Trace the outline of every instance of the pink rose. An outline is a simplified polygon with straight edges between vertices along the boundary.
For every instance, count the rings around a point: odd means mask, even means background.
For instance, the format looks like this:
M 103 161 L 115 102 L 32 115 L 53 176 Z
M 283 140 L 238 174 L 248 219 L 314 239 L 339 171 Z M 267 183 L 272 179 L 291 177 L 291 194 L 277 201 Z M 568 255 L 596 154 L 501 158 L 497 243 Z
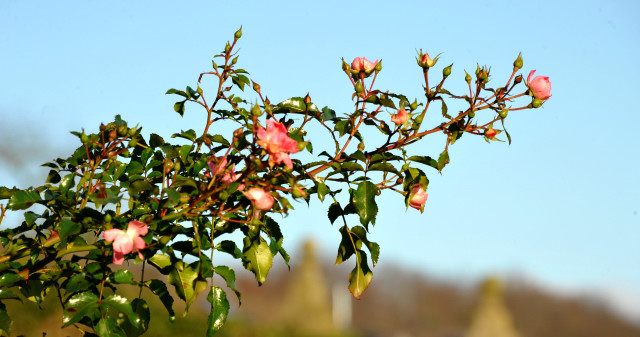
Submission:
M 552 96 L 550 93 L 551 91 L 551 84 L 548 77 L 544 76 L 537 76 L 532 78 L 536 70 L 532 70 L 529 75 L 527 79 L 527 85 L 534 97 L 540 99 L 546 100 Z
M 356 57 L 353 61 L 351 65 L 351 69 L 356 72 L 363 72 L 368 75 L 369 74 L 373 71 L 378 62 L 378 60 L 377 60 L 373 63 L 367 59 L 363 57 Z
M 403 124 L 407 122 L 409 116 L 406 110 L 402 109 L 403 110 L 398 110 L 397 114 L 396 114 L 391 117 L 391 121 L 396 124 L 398 125 Z
M 245 193 L 246 197 L 251 200 L 254 205 L 257 209 L 265 211 L 271 209 L 274 202 L 274 198 L 267 192 L 263 188 L 254 187 L 249 189 Z
M 257 143 L 265 149 L 270 154 L 269 162 L 270 166 L 284 163 L 289 169 L 293 169 L 293 165 L 290 158 L 289 153 L 298 153 L 297 141 L 289 137 L 284 124 L 271 120 L 267 120 L 267 128 L 265 129 L 259 126 L 257 133 L 258 139 Z
M 232 164 L 228 172 L 226 169 L 227 161 L 226 157 L 211 157 L 208 162 L 211 174 L 205 173 L 205 177 L 206 175 L 209 179 L 211 176 L 221 176 L 220 181 L 224 184 L 228 185 L 234 182 L 239 179 L 239 174 L 238 176 L 235 170 L 235 164 Z M 245 186 L 241 183 L 238 187 L 238 190 L 243 190 Z
M 144 258 L 139 250 L 145 248 L 145 241 L 139 236 L 145 236 L 148 232 L 148 227 L 145 223 L 138 221 L 130 221 L 126 232 L 119 229 L 111 229 L 104 232 L 103 236 L 107 242 L 113 241 L 113 263 L 115 264 L 122 265 L 125 255 L 131 252 L 138 252 L 140 259 Z
M 409 200 L 409 206 L 418 210 L 422 211 L 424 205 L 427 200 L 428 195 L 424 189 L 422 184 L 417 184 L 412 186 L 410 193 Z

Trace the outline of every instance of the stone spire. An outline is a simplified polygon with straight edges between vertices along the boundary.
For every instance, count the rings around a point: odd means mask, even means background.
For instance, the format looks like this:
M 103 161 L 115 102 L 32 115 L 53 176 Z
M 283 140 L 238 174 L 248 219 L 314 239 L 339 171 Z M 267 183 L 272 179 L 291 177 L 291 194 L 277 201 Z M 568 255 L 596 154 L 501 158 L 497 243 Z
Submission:
M 483 282 L 480 288 L 479 301 L 474 313 L 470 327 L 463 337 L 520 337 L 514 327 L 512 318 L 508 310 L 504 304 L 502 286 L 500 282 L 497 278 L 489 278 Z
M 297 265 L 292 268 L 292 277 L 289 285 L 281 303 L 281 317 L 284 324 L 290 328 L 298 331 L 316 334 L 328 334 L 336 331 L 332 318 L 331 303 L 331 294 L 321 266 L 318 262 L 314 246 L 310 240 L 304 243 L 303 262 Z

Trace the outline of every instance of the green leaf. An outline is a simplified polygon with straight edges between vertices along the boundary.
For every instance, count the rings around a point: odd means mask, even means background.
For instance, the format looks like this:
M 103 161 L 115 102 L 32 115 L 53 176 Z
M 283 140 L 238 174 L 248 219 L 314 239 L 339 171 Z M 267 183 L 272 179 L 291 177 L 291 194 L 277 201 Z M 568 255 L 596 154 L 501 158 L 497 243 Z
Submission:
M 11 299 L 18 300 L 22 302 L 22 299 L 12 292 L 7 290 L 1 289 L 0 290 L 0 300 Z M 0 310 L 1 312 L 1 308 Z
M 242 75 L 232 76 L 232 82 L 238 86 L 243 92 L 244 90 L 244 88 L 245 84 L 250 84 L 250 81 L 246 76 Z
M 214 143 L 215 142 L 219 143 L 225 146 L 229 146 L 230 145 L 229 141 L 224 138 L 223 136 L 219 135 L 215 134 L 217 135 L 212 136 L 211 139 Z
M 99 311 L 98 298 L 96 295 L 89 291 L 80 293 L 73 296 L 68 300 L 65 306 L 63 318 L 63 328 L 80 321 L 85 316 L 94 314 Z
M 235 242 L 228 240 L 224 240 L 219 243 L 219 244 L 216 249 L 219 251 L 224 252 L 228 254 L 237 259 L 243 258 L 242 257 L 242 253 L 238 247 L 236 246 Z
M 161 254 L 155 254 L 155 255 L 150 258 L 149 257 L 149 262 L 155 267 L 159 270 L 160 270 L 162 274 L 166 275 L 170 272 L 170 268 L 169 268 L 172 264 L 172 262 L 170 256 Z
M 137 284 L 137 282 L 135 276 L 128 270 L 118 270 L 111 274 L 110 277 L 110 281 L 115 283 L 124 284 Z
M 327 107 L 324 107 L 322 110 L 322 119 L 325 120 L 331 120 L 336 118 L 336 112 L 333 110 Z
M 13 285 L 14 283 L 23 279 L 22 277 L 16 274 L 12 273 L 3 273 L 0 277 L 0 287 L 8 287 Z
M 293 97 L 291 98 L 286 100 L 278 104 L 278 107 L 289 110 L 291 112 L 305 112 L 307 108 L 306 104 L 303 99 L 304 98 L 298 97 Z
M 133 326 L 138 327 L 140 326 L 140 319 L 137 314 L 133 310 L 131 304 L 128 299 L 117 294 L 114 294 L 102 299 L 101 304 L 118 311 L 123 313 L 125 316 Z
M 356 226 L 351 229 L 351 233 L 357 236 L 359 240 L 363 242 L 369 250 L 371 254 L 373 265 L 375 267 L 377 263 L 379 257 L 380 249 L 379 244 L 368 240 L 367 235 L 366 229 L 360 226 Z
M 442 104 L 442 113 L 443 117 L 447 118 L 451 120 L 453 118 L 449 115 L 448 114 L 448 108 L 444 100 L 442 99 L 440 99 L 440 100 Z
M 175 133 L 170 137 L 173 138 L 180 137 L 191 141 L 195 141 L 196 137 L 197 137 L 196 132 L 192 129 L 190 129 L 186 131 L 182 131 L 181 129 L 181 133 Z
M 75 183 L 74 178 L 75 178 L 75 174 L 71 173 L 72 174 L 68 174 L 64 177 L 62 179 L 59 186 L 60 190 L 61 195 L 66 195 L 70 188 L 74 187 Z
M 367 264 L 367 256 L 365 252 L 361 250 L 357 250 L 356 253 L 357 263 L 356 261 L 356 266 L 349 275 L 348 279 L 349 281 L 349 287 L 348 287 L 350 291 L 356 299 L 359 299 L 361 295 L 366 289 L 369 285 L 372 279 L 373 275 Z
M 328 213 L 328 217 L 331 223 L 333 224 L 337 218 L 341 216 L 343 212 L 342 208 L 339 203 L 335 202 L 329 206 Z
M 151 134 L 150 135 L 149 142 L 149 146 L 152 148 L 160 147 L 161 146 L 165 143 L 164 139 L 160 136 L 154 133 L 153 133 Z
M 180 101 L 175 103 L 174 106 L 174 110 L 182 116 L 184 115 L 185 109 L 184 105 L 185 105 L 186 100 L 182 101 Z
M 117 324 L 116 320 L 110 317 L 105 317 L 100 319 L 98 323 L 95 327 L 95 331 L 99 337 L 128 337 L 125 333 Z
M 344 134 L 351 133 L 352 129 L 351 121 L 349 120 L 341 120 L 336 123 L 334 130 L 339 132 L 339 137 L 342 137 Z
M 321 182 L 317 182 L 317 192 L 318 198 L 322 203 L 324 200 L 324 198 L 327 193 L 328 193 L 328 189 L 326 185 L 325 184 Z
M 150 312 L 149 307 L 145 300 L 140 298 L 137 298 L 132 301 L 131 305 L 134 311 L 140 319 L 139 327 L 136 327 L 129 323 L 125 321 L 122 325 L 128 337 L 135 337 L 139 336 L 143 334 L 148 330 L 150 318 Z
M 198 275 L 198 270 L 190 265 L 186 265 L 183 261 L 177 261 L 174 265 L 171 271 L 168 276 L 168 283 L 173 285 L 175 287 L 177 295 L 186 302 L 189 300 L 191 300 L 194 294 L 194 282 Z
M 225 280 L 226 284 L 230 289 L 234 291 L 238 299 L 239 303 L 241 303 L 241 293 L 237 288 L 235 284 L 236 278 L 234 270 L 228 267 L 229 266 L 221 265 L 214 267 L 214 272 L 219 275 Z
M 245 268 L 253 273 L 258 283 L 262 285 L 265 281 L 269 271 L 272 265 L 273 255 L 267 242 L 259 236 L 252 241 L 249 237 L 245 237 L 242 261 Z
M 87 281 L 84 273 L 78 273 L 69 278 L 66 284 L 66 292 L 71 293 L 79 291 L 88 289 L 92 284 L 91 282 Z
M 358 212 L 359 218 L 360 216 L 360 221 L 363 225 L 367 226 L 369 222 L 375 223 L 375 218 L 378 211 L 377 205 L 375 201 L 375 197 L 377 192 L 377 188 L 376 185 L 369 181 L 364 181 L 359 184 L 357 189 L 354 195 L 353 202 Z
M 223 326 L 226 321 L 229 311 L 230 306 L 225 293 L 220 287 L 211 287 L 211 291 L 209 293 L 207 297 L 207 301 L 212 304 L 211 310 L 208 319 L 208 326 L 206 336 L 211 337 Z
M 42 200 L 38 191 L 34 190 L 17 190 L 11 197 L 7 204 L 7 208 L 13 210 L 20 210 L 29 208 L 33 203 Z
M 399 171 L 392 165 L 388 163 L 384 162 L 378 162 L 380 163 L 375 163 L 369 166 L 367 170 L 369 171 L 373 171 L 392 172 L 398 174 L 399 174 Z
M 48 183 L 55 184 L 59 182 L 60 182 L 61 178 L 57 170 L 50 170 L 45 182 Z
M 408 158 L 408 160 L 427 165 L 432 167 L 436 169 L 439 169 L 438 164 L 438 162 L 429 156 L 412 156 Z
M 6 332 L 7 336 L 10 336 L 10 331 L 12 323 L 11 319 L 3 308 L 0 308 L 0 335 Z
M 152 279 L 154 280 L 147 281 L 146 284 L 149 288 L 161 301 L 170 315 L 170 320 L 175 319 L 175 313 L 172 307 L 174 300 L 170 293 L 169 293 L 165 283 L 163 281 L 156 279 Z
M 353 255 L 355 251 L 354 242 L 349 231 L 348 227 L 345 225 L 339 229 L 342 238 L 339 245 L 335 265 L 341 264 L 348 259 Z
M 186 92 L 179 90 L 175 89 L 171 88 L 173 89 L 169 89 L 165 94 L 176 94 L 181 96 L 185 98 L 188 98 L 188 96 Z
M 364 169 L 360 164 L 352 162 L 344 162 L 340 164 L 339 163 L 340 171 L 364 171 Z
M 66 237 L 80 233 L 82 226 L 70 220 L 66 219 L 63 219 L 57 227 L 57 231 L 60 237 L 61 241 L 65 240 Z
M 445 149 L 440 155 L 438 159 L 437 166 L 438 171 L 441 172 L 445 165 L 449 163 L 450 161 L 449 154 L 448 156 L 448 151 Z
M 187 161 L 189 153 L 190 153 L 193 146 L 191 145 L 184 145 L 180 147 L 179 153 L 180 157 L 183 163 L 187 163 L 189 161 Z

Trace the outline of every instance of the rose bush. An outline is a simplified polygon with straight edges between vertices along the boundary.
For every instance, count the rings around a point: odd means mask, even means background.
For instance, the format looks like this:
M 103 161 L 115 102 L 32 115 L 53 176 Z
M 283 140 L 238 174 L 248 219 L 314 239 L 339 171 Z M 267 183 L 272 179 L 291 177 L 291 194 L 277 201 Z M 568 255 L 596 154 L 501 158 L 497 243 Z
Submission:
M 438 59 L 419 52 L 418 63 L 424 77 L 424 98 L 411 100 L 405 95 L 377 88 L 374 81 L 382 70 L 381 61 L 371 62 L 362 56 L 341 65 L 353 88 L 354 111 L 340 114 L 328 107 L 319 108 L 310 97 L 292 97 L 273 105 L 262 93 L 262 87 L 248 77 L 249 72 L 237 66 L 236 44 L 242 33 L 240 29 L 213 60 L 211 70 L 201 73 L 194 86 L 166 91 L 178 98 L 173 109 L 182 117 L 187 106 L 203 109 L 202 130 L 179 130 L 168 140 L 155 133 L 143 134 L 140 126 L 131 126 L 117 115 L 113 122 L 101 125 L 94 133 L 74 132 L 81 144 L 70 156 L 43 164 L 51 169 L 43 185 L 26 189 L 0 187 L 0 331 L 8 334 L 12 322 L 3 301 L 26 300 L 41 303 L 50 292 L 64 309 L 62 327 L 74 325 L 90 336 L 139 336 L 147 330 L 151 318 L 145 298 L 152 295 L 160 299 L 171 318 L 175 315 L 172 296 L 166 285 L 174 287 L 175 295 L 189 307 L 203 292 L 211 306 L 206 335 L 211 336 L 223 326 L 230 309 L 225 290 L 213 279 L 218 276 L 240 300 L 234 269 L 217 264 L 213 254 L 226 254 L 241 261 L 261 285 L 266 279 L 276 255 L 289 262 L 277 216 L 293 211 L 292 198 L 308 202 L 313 196 L 326 204 L 329 223 L 341 223 L 336 265 L 353 257 L 354 267 L 348 277 L 348 289 L 358 299 L 372 281 L 372 269 L 378 261 L 380 246 L 367 238 L 378 213 L 377 197 L 383 193 L 394 193 L 404 197 L 406 207 L 424 211 L 431 172 L 441 172 L 450 161 L 449 149 L 465 135 L 478 136 L 493 142 L 502 131 L 512 141 L 503 123 L 512 112 L 537 107 L 550 96 L 550 84 L 547 77 L 527 78 L 528 89 L 518 92 L 522 55 L 517 56 L 510 79 L 490 89 L 489 68 L 477 66 L 475 82 L 465 70 L 468 92 L 454 93 L 443 87 L 452 72 L 452 65 L 442 68 L 442 76 L 430 74 Z M 443 151 L 433 157 L 421 151 L 420 142 L 430 134 L 442 135 Z M 24 221 L 16 226 L 1 223 L 7 211 L 24 211 Z M 313 123 L 326 132 L 319 143 L 306 132 Z M 118 287 L 136 287 L 139 295 L 131 300 L 118 293 Z M 446 101 L 459 101 L 467 107 L 455 114 L 449 114 Z M 435 101 L 441 106 L 442 121 L 434 115 L 426 113 Z M 148 278 L 143 270 L 153 267 L 165 278 Z M 137 277 L 127 269 L 132 264 L 141 264 L 142 274 Z M 200 82 L 212 80 L 215 91 L 205 93 Z M 232 133 L 216 126 L 222 122 L 238 127 Z M 239 243 L 228 238 L 234 232 L 244 237 Z M 245 98 L 249 87 L 254 89 L 253 99 Z M 533 101 L 520 102 L 532 93 Z M 500 122 L 501 131 L 493 125 Z

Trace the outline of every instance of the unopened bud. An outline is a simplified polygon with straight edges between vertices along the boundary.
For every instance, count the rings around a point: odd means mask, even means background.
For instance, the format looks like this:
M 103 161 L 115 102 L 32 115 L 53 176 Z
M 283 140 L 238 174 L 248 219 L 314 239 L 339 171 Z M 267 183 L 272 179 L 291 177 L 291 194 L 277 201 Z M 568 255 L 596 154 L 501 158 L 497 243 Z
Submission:
M 127 135 L 128 129 L 126 125 L 122 125 L 117 128 L 117 132 L 118 136 L 122 137 L 126 135 Z
M 104 219 L 103 219 L 105 223 L 110 223 L 112 219 L 112 216 L 109 214 L 105 214 Z
M 355 92 L 358 94 L 362 93 L 364 89 L 363 88 L 362 82 L 359 80 L 358 80 L 355 86 Z
M 261 87 L 259 84 L 254 81 L 252 81 L 252 86 L 253 90 L 257 92 L 258 93 L 260 93 Z
M 536 98 L 532 101 L 531 106 L 534 108 L 538 108 L 544 104 L 545 100 L 537 98 Z
M 468 113 L 468 115 L 470 118 L 474 118 L 475 117 L 475 113 L 476 112 L 472 111 Z
M 448 66 L 443 69 L 443 75 L 445 78 L 448 77 L 451 73 L 452 65 L 454 64 L 452 64 Z
M 252 107 L 251 112 L 253 116 L 257 116 L 258 117 L 262 115 L 263 113 L 257 103 Z
M 310 104 L 311 103 L 311 99 L 309 93 L 307 93 L 307 95 L 303 98 L 305 99 L 303 99 L 306 104 Z
M 237 139 L 243 136 L 243 128 L 239 128 L 235 130 L 233 134 L 233 137 Z
M 106 128 L 106 126 L 102 123 L 101 122 L 99 129 L 100 131 L 104 131 Z
M 522 68 L 523 66 L 523 59 L 521 54 L 520 52 L 517 58 L 514 62 L 513 64 L 514 66 L 514 71 L 516 71 Z
M 299 187 L 300 186 L 295 186 L 292 191 L 293 196 L 296 198 L 305 198 L 307 195 L 303 188 Z
M 128 144 L 128 147 L 134 147 L 138 145 L 138 140 L 134 138 L 130 140 Z
M 241 38 L 242 34 L 242 27 L 239 27 L 241 28 L 234 33 L 234 37 L 236 40 Z
M 364 151 L 365 147 L 364 143 L 360 142 L 362 143 L 359 143 L 358 147 L 357 147 L 359 151 Z
M 232 59 L 232 64 L 234 64 L 234 66 L 237 62 L 239 56 L 237 56 Z
M 499 112 L 499 115 L 502 120 L 503 119 L 507 117 L 508 113 L 508 109 L 504 109 Z
M 381 62 L 383 61 L 381 60 L 379 60 L 376 64 L 374 68 L 376 72 L 380 72 L 382 68 Z
M 466 72 L 466 69 L 465 71 L 465 81 L 470 84 L 470 83 L 472 79 L 470 75 Z
M 80 138 L 82 143 L 84 144 L 88 142 L 89 142 L 89 138 L 88 137 L 85 133 L 84 130 L 83 131 Z
M 514 79 L 514 83 L 517 84 L 521 82 L 522 82 L 523 78 L 523 76 L 521 75 L 517 75 Z
M 350 67 L 350 65 L 342 59 L 342 70 L 349 75 L 351 70 Z
M 229 53 L 231 49 L 231 46 L 228 41 L 225 46 L 225 53 L 229 54 L 227 53 Z
M 412 110 L 416 110 L 418 108 L 418 104 L 417 100 L 414 100 L 414 102 L 410 104 L 411 111 Z
M 181 166 L 180 162 L 178 161 L 177 161 L 172 165 L 172 169 L 177 172 L 180 170 Z

